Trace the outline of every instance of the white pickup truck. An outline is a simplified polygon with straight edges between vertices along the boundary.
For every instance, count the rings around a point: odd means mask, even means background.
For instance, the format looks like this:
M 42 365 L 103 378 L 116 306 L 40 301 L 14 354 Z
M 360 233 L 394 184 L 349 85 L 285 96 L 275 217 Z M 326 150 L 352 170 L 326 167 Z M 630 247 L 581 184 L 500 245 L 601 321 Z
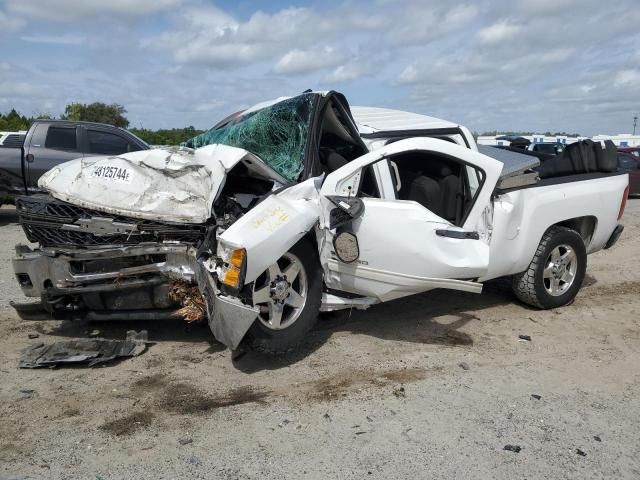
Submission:
M 466 127 L 413 113 L 374 108 L 351 108 L 338 92 L 307 92 L 298 96 L 264 103 L 230 116 L 180 149 L 161 149 L 74 160 L 51 169 L 38 183 L 49 194 L 19 197 L 16 202 L 24 232 L 40 248 L 18 246 L 14 269 L 25 295 L 40 297 L 45 308 L 53 314 L 92 319 L 128 319 L 184 316 L 189 320 L 207 320 L 215 337 L 233 350 L 242 344 L 277 353 L 295 346 L 315 324 L 319 311 L 366 307 L 437 288 L 481 293 L 483 281 L 510 276 L 517 298 L 538 308 L 560 307 L 572 301 L 584 280 L 588 254 L 613 245 L 620 235 L 628 177 L 618 172 L 607 147 L 595 144 L 577 147 L 545 168 L 536 157 L 488 147 L 479 150 Z

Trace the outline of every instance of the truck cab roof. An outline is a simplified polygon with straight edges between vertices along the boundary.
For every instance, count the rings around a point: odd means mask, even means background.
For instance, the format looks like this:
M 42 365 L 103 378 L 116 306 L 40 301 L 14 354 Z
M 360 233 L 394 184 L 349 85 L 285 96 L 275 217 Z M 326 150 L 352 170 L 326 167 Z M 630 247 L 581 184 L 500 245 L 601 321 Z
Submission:
M 370 134 L 384 131 L 391 132 L 413 130 L 425 130 L 459 128 L 459 125 L 445 120 L 425 115 L 392 109 L 373 107 L 354 106 L 350 108 L 352 114 L 361 134 Z

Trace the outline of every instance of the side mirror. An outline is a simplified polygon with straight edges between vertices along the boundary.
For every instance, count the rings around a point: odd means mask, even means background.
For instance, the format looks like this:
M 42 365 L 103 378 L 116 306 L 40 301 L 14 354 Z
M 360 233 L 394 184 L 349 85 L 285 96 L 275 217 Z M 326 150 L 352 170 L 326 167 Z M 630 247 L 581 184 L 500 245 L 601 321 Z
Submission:
M 350 223 L 355 219 L 359 218 L 364 212 L 365 208 L 364 204 L 360 198 L 356 197 L 334 196 L 328 196 L 327 199 L 331 201 L 336 207 L 330 211 L 329 228 L 332 229 L 341 227 Z

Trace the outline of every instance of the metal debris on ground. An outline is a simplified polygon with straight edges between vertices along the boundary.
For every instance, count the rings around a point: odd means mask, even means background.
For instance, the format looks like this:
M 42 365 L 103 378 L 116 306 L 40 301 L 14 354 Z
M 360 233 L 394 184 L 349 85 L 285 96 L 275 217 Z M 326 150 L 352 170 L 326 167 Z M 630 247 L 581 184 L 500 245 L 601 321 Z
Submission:
M 522 335 L 522 334 L 517 337 L 521 340 L 526 341 L 530 341 L 532 340 L 531 336 L 527 335 Z
M 503 449 L 506 451 L 510 451 L 515 453 L 519 453 L 522 449 L 522 447 L 518 445 L 516 445 L 506 444 Z
M 600 436 L 597 435 L 593 437 L 594 439 L 595 440 L 599 442 L 602 442 L 602 440 Z
M 202 321 L 205 315 L 206 308 L 204 299 L 198 287 L 182 280 L 176 280 L 171 283 L 168 294 L 169 299 L 182 307 L 176 313 L 182 317 L 186 322 L 191 323 Z
M 576 454 L 577 454 L 581 456 L 586 456 L 587 454 L 585 452 L 580 449 L 576 449 Z
M 540 400 L 542 398 L 541 395 L 537 394 L 531 394 L 531 396 L 533 399 Z
M 19 361 L 19 368 L 33 368 L 50 367 L 67 364 L 86 363 L 89 367 L 114 360 L 118 357 L 126 357 L 137 356 L 145 351 L 148 340 L 148 335 L 146 329 L 139 332 L 129 330 L 124 340 L 100 339 L 77 339 L 58 342 L 47 345 L 41 343 L 35 344 L 23 351 Z

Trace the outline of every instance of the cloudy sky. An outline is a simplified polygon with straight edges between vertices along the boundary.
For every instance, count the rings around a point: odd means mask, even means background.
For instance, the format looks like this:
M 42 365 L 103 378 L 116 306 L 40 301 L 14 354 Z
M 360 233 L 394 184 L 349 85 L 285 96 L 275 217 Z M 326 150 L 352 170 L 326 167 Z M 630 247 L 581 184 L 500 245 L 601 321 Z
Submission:
M 458 3 L 445 0 L 330 0 L 305 2 L 293 0 L 246 1 L 176 0 L 0 0 L 0 112 L 13 107 L 28 115 L 44 112 L 59 115 L 68 102 L 116 102 L 126 106 L 131 126 L 151 128 L 193 126 L 205 128 L 230 113 L 265 99 L 298 93 L 306 89 L 334 89 L 345 93 L 351 104 L 393 107 L 436 116 L 464 124 L 475 130 L 562 130 L 586 134 L 631 132 L 633 116 L 640 111 L 640 8 L 637 0 L 478 0 Z

